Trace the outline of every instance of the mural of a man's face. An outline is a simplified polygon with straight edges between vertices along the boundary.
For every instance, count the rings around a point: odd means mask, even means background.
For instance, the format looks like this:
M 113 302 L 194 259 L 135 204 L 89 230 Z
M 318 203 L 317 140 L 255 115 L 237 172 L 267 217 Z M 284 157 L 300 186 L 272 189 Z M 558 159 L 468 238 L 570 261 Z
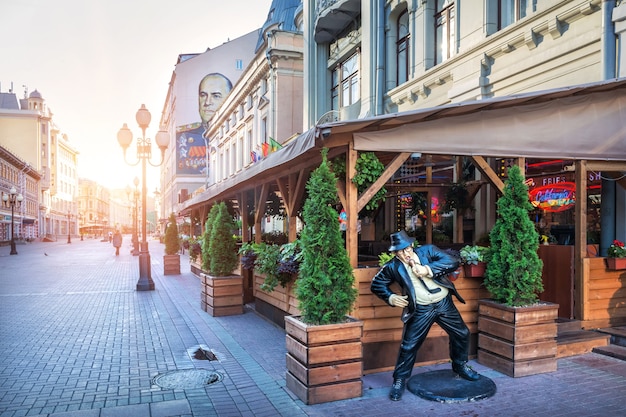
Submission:
M 203 125 L 207 124 L 221 104 L 232 87 L 231 83 L 227 78 L 220 74 L 209 74 L 202 79 L 199 86 L 199 112 Z

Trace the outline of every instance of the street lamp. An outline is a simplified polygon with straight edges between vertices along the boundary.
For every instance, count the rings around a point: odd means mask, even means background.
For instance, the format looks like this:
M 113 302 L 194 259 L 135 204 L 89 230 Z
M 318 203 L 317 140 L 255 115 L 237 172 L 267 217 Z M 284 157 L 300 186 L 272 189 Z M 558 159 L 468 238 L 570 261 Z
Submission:
M 68 234 L 67 243 L 69 244 L 73 243 L 71 241 L 71 237 L 70 233 L 71 229 L 71 220 L 72 216 L 71 212 L 68 212 L 67 215 L 68 223 L 67 228 L 68 226 Z
M 139 255 L 139 244 L 137 232 L 138 214 L 137 216 L 139 191 L 138 190 L 139 180 L 136 176 L 133 182 L 136 190 L 132 191 L 129 185 L 126 191 L 129 200 L 134 203 L 132 215 L 132 227 L 133 227 L 131 240 L 133 246 L 132 255 L 135 256 Z M 130 198 L 130 193 L 133 192 L 133 199 Z
M 155 141 L 161 152 L 161 159 L 157 164 L 153 164 L 151 160 L 151 144 L 150 139 L 145 137 L 145 132 L 151 120 L 151 115 L 143 103 L 136 114 L 136 120 L 142 131 L 142 137 L 137 139 L 137 149 L 136 147 L 137 160 L 135 163 L 131 163 L 126 160 L 126 151 L 132 142 L 133 136 L 126 123 L 123 126 L 117 134 L 117 139 L 124 152 L 124 159 L 127 164 L 134 166 L 141 162 L 142 166 L 142 239 L 140 247 L 139 260 L 139 280 L 136 287 L 138 291 L 154 290 L 154 283 L 151 276 L 151 271 L 150 256 L 146 239 L 146 197 L 147 193 L 146 178 L 146 160 L 154 167 L 160 166 L 164 159 L 164 153 L 169 144 L 169 133 L 161 128 L 156 135 Z
M 21 193 L 17 193 L 16 187 L 11 187 L 9 194 L 3 194 L 2 199 L 5 205 L 11 207 L 11 248 L 10 255 L 17 255 L 18 253 L 16 247 L 14 236 L 14 208 L 17 202 L 20 207 L 23 200 L 23 197 Z
M 80 236 L 80 240 L 83 241 L 84 225 L 84 215 L 81 211 L 78 216 L 79 216 L 79 221 L 80 225 L 79 230 Z

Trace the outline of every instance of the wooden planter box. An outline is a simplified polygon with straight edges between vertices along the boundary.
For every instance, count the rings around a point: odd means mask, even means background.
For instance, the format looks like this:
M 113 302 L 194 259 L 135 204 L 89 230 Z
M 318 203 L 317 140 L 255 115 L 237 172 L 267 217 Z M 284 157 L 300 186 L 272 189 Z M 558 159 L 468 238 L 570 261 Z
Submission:
M 180 275 L 180 255 L 175 254 L 173 255 L 163 255 L 164 275 Z
M 486 263 L 484 262 L 480 262 L 476 265 L 472 264 L 464 264 L 463 267 L 464 273 L 464 277 L 471 277 L 475 278 L 479 277 L 483 277 L 485 272 L 486 267 Z
M 490 300 L 480 300 L 478 314 L 478 362 L 493 369 L 512 377 L 519 377 L 556 371 L 557 367 L 557 325 L 555 321 L 558 315 L 558 304 L 543 302 L 539 305 L 527 307 L 508 307 Z
M 287 351 L 286 360 L 287 364 L 286 387 L 306 404 L 315 404 L 358 397 L 362 396 L 362 351 L 361 338 L 363 330 L 363 322 L 351 318 L 347 323 L 315 326 L 305 324 L 296 317 L 288 315 L 285 319 L 286 343 Z
M 612 270 L 622 270 L 626 269 L 626 258 L 607 258 L 607 269 Z
M 201 273 L 202 286 L 201 303 L 202 309 L 215 317 L 220 316 L 234 315 L 243 314 L 243 279 L 241 275 L 234 275 L 217 277 L 205 273 Z
M 203 273 L 202 266 L 202 259 L 201 255 L 198 256 L 192 259 L 190 256 L 190 269 L 193 274 L 200 278 L 201 278 L 201 274 Z

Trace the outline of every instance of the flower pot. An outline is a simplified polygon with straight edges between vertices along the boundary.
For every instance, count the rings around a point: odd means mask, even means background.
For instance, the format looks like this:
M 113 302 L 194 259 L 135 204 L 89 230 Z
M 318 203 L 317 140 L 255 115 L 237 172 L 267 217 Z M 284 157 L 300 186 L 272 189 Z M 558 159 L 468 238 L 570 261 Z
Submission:
M 555 321 L 558 315 L 558 304 L 542 302 L 536 305 L 525 307 L 509 307 L 491 300 L 479 300 L 478 331 L 478 362 L 511 377 L 519 377 L 556 371 L 557 367 L 557 325 Z
M 180 255 L 176 254 L 174 255 L 163 255 L 164 275 L 180 275 Z
M 484 262 L 478 262 L 478 264 L 465 264 L 463 265 L 464 273 L 464 277 L 468 278 L 471 277 L 483 277 L 485 272 L 486 267 L 486 263 Z
M 607 258 L 607 269 L 612 270 L 621 270 L 626 269 L 626 258 Z
M 201 305 L 203 310 L 215 317 L 233 315 L 243 314 L 243 277 L 240 275 L 218 276 L 213 276 L 205 273 L 201 273 L 202 284 Z
M 286 387 L 306 404 L 315 404 L 358 397 L 362 396 L 362 346 L 361 341 L 363 322 L 350 318 L 344 323 L 324 325 L 307 325 L 294 316 L 286 316 L 285 320 L 286 342 L 287 351 L 286 360 L 287 364 Z

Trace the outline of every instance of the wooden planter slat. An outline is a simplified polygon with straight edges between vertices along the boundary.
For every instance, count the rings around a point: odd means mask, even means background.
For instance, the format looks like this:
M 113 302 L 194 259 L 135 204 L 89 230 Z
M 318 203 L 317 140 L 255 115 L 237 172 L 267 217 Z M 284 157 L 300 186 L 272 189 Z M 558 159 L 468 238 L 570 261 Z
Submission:
M 361 397 L 362 395 L 362 382 L 360 379 L 346 382 L 340 382 L 333 384 L 313 386 L 308 386 L 300 381 L 292 374 L 288 372 L 286 375 L 286 387 L 306 404 L 310 405 Z
M 313 366 L 331 362 L 338 362 L 342 361 L 360 359 L 362 355 L 362 346 L 360 341 L 352 342 L 328 344 L 329 345 L 319 345 L 312 347 L 302 343 L 291 336 L 287 335 L 286 340 L 286 348 L 293 356 L 305 365 Z
M 557 345 L 556 340 L 552 340 L 537 342 L 521 344 L 508 343 L 484 333 L 479 333 L 479 345 L 485 350 L 507 358 L 513 360 L 524 360 L 540 358 L 554 357 L 557 353 Z
M 557 369 L 557 363 L 555 359 L 549 358 L 525 361 L 521 361 L 503 360 L 503 358 L 499 356 L 483 350 L 478 350 L 478 359 L 479 363 L 496 370 L 506 375 L 513 377 L 522 377 L 544 373 L 555 372 Z
M 314 367 L 308 367 L 300 362 L 290 354 L 286 355 L 287 370 L 292 373 L 295 377 L 303 383 L 309 385 L 319 385 L 336 382 L 344 380 L 360 379 L 362 375 L 362 365 L 361 361 Z

